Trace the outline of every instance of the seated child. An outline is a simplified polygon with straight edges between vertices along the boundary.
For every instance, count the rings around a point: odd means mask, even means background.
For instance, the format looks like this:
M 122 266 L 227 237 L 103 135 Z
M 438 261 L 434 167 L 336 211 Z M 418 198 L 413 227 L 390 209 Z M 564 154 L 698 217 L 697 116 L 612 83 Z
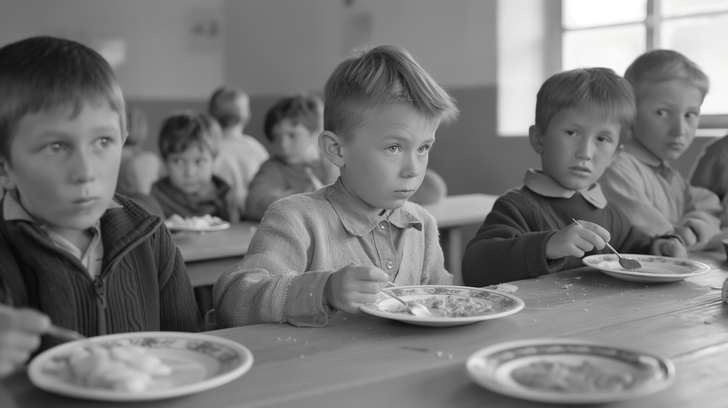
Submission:
M 230 86 L 223 86 L 214 92 L 208 104 L 208 113 L 218 121 L 222 131 L 222 135 L 219 145 L 219 154 L 215 163 L 214 173 L 227 182 L 235 196 L 235 200 L 238 205 L 238 211 L 241 215 L 245 214 L 245 204 L 248 193 L 249 186 L 260 167 L 269 157 L 269 153 L 263 145 L 254 137 L 244 134 L 244 129 L 251 117 L 249 98 L 247 94 L 240 89 Z
M 34 37 L 0 47 L 0 182 L 7 192 L 0 204 L 0 302 L 7 306 L 34 309 L 46 315 L 57 325 L 78 331 L 87 336 L 136 331 L 200 331 L 202 324 L 184 262 L 169 233 L 159 218 L 150 215 L 130 199 L 114 194 L 126 131 L 124 100 L 111 68 L 98 53 L 76 42 L 49 37 Z M 1 332 L 15 331 L 33 337 L 48 324 L 37 321 L 29 326 L 2 326 Z M 59 343 L 56 339 L 43 335 L 40 351 Z
M 697 159 L 691 172 L 690 181 L 693 186 L 702 187 L 706 188 L 716 194 L 725 203 L 728 190 L 728 135 L 716 139 L 706 144 Z
M 558 73 L 546 80 L 537 94 L 536 124 L 528 129 L 531 146 L 541 156 L 542 170 L 528 170 L 522 187 L 510 191 L 499 197 L 474 238 L 467 245 L 462 264 L 464 284 L 471 286 L 482 286 L 535 277 L 581 266 L 580 258 L 586 254 L 609 253 L 604 242 L 610 242 L 617 250 L 627 253 L 649 253 L 686 258 L 686 250 L 677 239 L 651 237 L 631 224 L 615 205 L 606 201 L 597 181 L 614 158 L 622 136 L 628 131 L 635 109 L 633 94 L 627 82 L 608 68 L 588 68 Z M 580 221 L 581 227 L 573 222 L 572 218 Z
M 265 134 L 271 143 L 272 157 L 263 164 L 250 185 L 246 206 L 248 220 L 260 220 L 271 203 L 279 199 L 293 194 L 313 191 L 323 186 L 334 182 L 339 175 L 339 169 L 323 156 L 319 148 L 318 138 L 323 129 L 323 111 L 320 99 L 312 96 L 290 96 L 282 99 L 270 108 L 265 117 L 264 128 Z
M 325 85 L 325 130 L 318 139 L 323 155 L 341 169 L 341 176 L 335 183 L 310 193 L 298 194 L 278 200 L 270 206 L 255 235 L 243 260 L 225 273 L 214 286 L 214 298 L 218 328 L 266 322 L 286 322 L 299 326 L 323 326 L 337 310 L 357 314 L 360 306 L 376 300 L 376 295 L 388 280 L 400 285 L 435 284 L 451 284 L 453 277 L 444 269 L 444 259 L 434 218 L 419 206 L 407 201 L 420 185 L 426 172 L 429 151 L 435 140 L 435 133 L 440 123 L 453 120 L 458 113 L 454 101 L 412 58 L 404 49 L 396 46 L 379 46 L 344 61 L 337 66 Z
M 708 77 L 694 63 L 679 53 L 671 50 L 654 50 L 641 55 L 626 70 L 625 77 L 633 87 L 637 109 L 631 135 L 624 142 L 624 148 L 617 156 L 600 181 L 606 197 L 626 214 L 631 223 L 643 229 L 651 235 L 674 234 L 680 235 L 689 250 L 705 249 L 713 237 L 720 232 L 721 205 L 716 194 L 704 188 L 691 186 L 679 172 L 670 166 L 669 160 L 677 159 L 688 149 L 694 138 L 699 119 L 701 105 L 709 87 Z
M 212 215 L 227 221 L 235 222 L 239 220 L 235 198 L 226 182 L 212 173 L 214 160 L 219 151 L 220 129 L 216 122 L 206 114 L 189 111 L 184 111 L 172 115 L 163 122 L 158 142 L 161 155 L 167 170 L 168 176 L 161 179 L 152 186 L 151 196 L 159 202 L 167 219 L 174 214 L 185 217 Z

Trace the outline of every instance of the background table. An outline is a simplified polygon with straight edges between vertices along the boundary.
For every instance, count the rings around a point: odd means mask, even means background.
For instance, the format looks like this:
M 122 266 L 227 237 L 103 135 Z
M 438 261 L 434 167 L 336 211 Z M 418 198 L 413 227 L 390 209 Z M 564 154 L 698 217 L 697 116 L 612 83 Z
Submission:
M 728 306 L 721 303 L 719 287 L 728 275 L 728 267 L 723 252 L 693 254 L 694 258 L 708 263 L 716 269 L 705 275 L 673 283 L 654 284 L 632 283 L 615 279 L 588 267 L 513 283 L 520 288 L 515 294 L 525 301 L 527 307 L 519 313 L 505 318 L 458 327 L 444 328 L 419 327 L 362 314 L 356 315 L 338 314 L 324 328 L 299 328 L 284 324 L 264 324 L 214 331 L 209 333 L 238 341 L 252 350 L 255 360 L 252 369 L 239 379 L 216 389 L 177 399 L 126 404 L 130 407 L 232 407 L 418 407 L 552 407 L 556 406 L 518 400 L 485 390 L 469 379 L 465 369 L 465 360 L 480 348 L 501 342 L 520 339 L 550 337 L 579 338 L 659 353 L 671 359 L 676 365 L 676 379 L 670 388 L 650 396 L 598 406 L 653 408 L 676 407 L 698 408 L 725 407 L 728 393 Z M 23 372 L 0 382 L 0 401 L 3 408 L 75 407 L 104 407 L 108 404 L 62 397 L 41 391 L 30 384 Z

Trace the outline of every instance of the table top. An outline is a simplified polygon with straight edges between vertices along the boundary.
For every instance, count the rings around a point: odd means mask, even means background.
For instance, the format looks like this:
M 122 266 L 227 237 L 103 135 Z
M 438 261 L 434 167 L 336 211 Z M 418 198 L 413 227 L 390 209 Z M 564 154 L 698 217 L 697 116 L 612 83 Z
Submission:
M 621 281 L 588 267 L 532 279 L 513 282 L 519 289 L 514 294 L 525 301 L 526 308 L 515 315 L 465 326 L 442 328 L 419 327 L 362 314 L 338 314 L 324 328 L 299 328 L 286 324 L 264 324 L 214 331 L 209 333 L 243 343 L 253 352 L 255 361 L 251 370 L 240 378 L 216 389 L 177 399 L 134 403 L 134 407 L 321 407 L 337 406 L 358 407 L 521 407 L 554 406 L 524 401 L 500 395 L 482 388 L 469 379 L 464 363 L 472 353 L 486 346 L 512 340 L 549 337 L 585 339 L 658 353 L 671 359 L 676 367 L 676 381 L 667 389 L 645 397 L 602 405 L 612 407 L 723 407 L 728 388 L 728 305 L 721 303 L 719 288 L 728 275 L 728 263 L 723 252 L 693 254 L 692 258 L 709 264 L 714 270 L 707 274 L 672 283 L 649 284 Z M 102 407 L 106 404 L 61 397 L 36 389 L 22 371 L 0 382 L 0 405 L 7 408 L 66 407 Z
M 249 244 L 257 228 L 258 223 L 250 222 L 232 223 L 229 229 L 220 231 L 199 233 L 201 232 L 181 232 L 173 234 L 173 240 L 181 252 L 185 261 L 189 262 L 231 257 L 241 257 L 247 252 Z

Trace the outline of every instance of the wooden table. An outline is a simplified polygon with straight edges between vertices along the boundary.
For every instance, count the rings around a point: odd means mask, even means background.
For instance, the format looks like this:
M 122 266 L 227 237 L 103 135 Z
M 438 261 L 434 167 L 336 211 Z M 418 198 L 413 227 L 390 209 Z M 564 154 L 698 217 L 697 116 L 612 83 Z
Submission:
M 501 342 L 529 338 L 556 337 L 585 339 L 655 352 L 671 358 L 676 367 L 676 379 L 670 388 L 649 396 L 600 406 L 617 407 L 662 408 L 666 407 L 695 408 L 726 407 L 728 403 L 728 307 L 721 302 L 718 288 L 728 275 L 728 266 L 723 253 L 696 253 L 693 258 L 705 261 L 717 269 L 705 275 L 673 283 L 655 284 L 631 283 L 615 279 L 592 269 L 583 268 L 534 279 L 512 282 L 520 288 L 515 294 L 525 301 L 526 309 L 512 316 L 462 327 L 440 328 L 418 327 L 361 314 L 356 315 L 338 314 L 326 328 L 299 328 L 284 324 L 264 324 L 209 332 L 242 343 L 253 351 L 255 362 L 250 371 L 239 379 L 216 389 L 177 399 L 125 404 L 130 407 L 221 407 L 364 407 L 556 407 L 506 397 L 481 388 L 468 378 L 465 368 L 466 359 L 480 348 Z M 6 408 L 73 407 L 106 407 L 110 404 L 61 397 L 36 389 L 22 372 L 0 381 L 0 406 Z

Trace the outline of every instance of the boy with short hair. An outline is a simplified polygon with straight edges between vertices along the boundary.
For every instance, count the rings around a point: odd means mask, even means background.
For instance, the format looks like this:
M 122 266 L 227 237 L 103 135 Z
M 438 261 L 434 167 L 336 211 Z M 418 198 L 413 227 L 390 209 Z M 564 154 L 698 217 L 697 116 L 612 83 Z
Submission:
M 211 215 L 233 223 L 240 219 L 234 195 L 225 181 L 213 173 L 215 159 L 219 153 L 220 127 L 209 115 L 191 111 L 182 111 L 172 115 L 163 122 L 158 142 L 160 153 L 167 169 L 168 176 L 161 179 L 153 185 L 151 195 L 161 206 L 167 218 L 175 214 L 184 218 L 198 216 Z
M 131 200 L 114 194 L 126 131 L 124 101 L 110 66 L 98 53 L 76 42 L 50 37 L 34 37 L 0 47 L 0 182 L 6 191 L 0 207 L 0 303 L 17 308 L 32 308 L 46 314 L 54 324 L 78 331 L 87 336 L 134 331 L 161 330 L 200 331 L 202 323 L 182 258 L 161 220 L 149 214 Z M 59 342 L 45 335 L 39 349 L 45 349 Z M 18 331 L 18 327 L 1 325 L 0 336 Z M 0 349 L 0 366 L 9 353 Z
M 536 124 L 529 129 L 530 142 L 535 151 L 541 155 L 542 169 L 527 171 L 523 187 L 512 190 L 499 197 L 476 235 L 467 246 L 462 265 L 464 284 L 471 286 L 482 286 L 535 277 L 581 266 L 580 258 L 585 254 L 606 253 L 605 243 L 610 242 L 619 251 L 634 253 L 649 253 L 680 257 L 686 257 L 685 249 L 678 240 L 667 237 L 653 238 L 633 226 L 617 208 L 606 200 L 597 181 L 616 155 L 621 138 L 628 130 L 635 111 L 633 94 L 627 82 L 608 68 L 589 68 L 563 72 L 553 75 L 542 86 L 537 95 Z M 579 226 L 572 219 L 581 220 Z
M 679 158 L 692 143 L 698 125 L 701 105 L 709 87 L 709 80 L 696 64 L 681 54 L 671 50 L 654 50 L 641 55 L 626 69 L 625 78 L 633 86 L 637 108 L 631 136 L 624 141 L 624 149 L 619 152 L 613 163 L 606 171 L 601 181 L 606 197 L 623 211 L 632 223 L 655 235 L 674 233 L 680 235 L 689 250 L 704 250 L 713 237 L 720 232 L 721 205 L 716 194 L 704 188 L 691 186 L 680 173 L 670 166 L 669 161 Z
M 271 107 L 265 116 L 264 131 L 271 144 L 272 157 L 263 164 L 250 185 L 246 204 L 247 218 L 251 220 L 260 220 L 269 206 L 276 200 L 293 194 L 313 191 L 323 186 L 334 182 L 339 175 L 339 169 L 320 152 L 318 138 L 323 129 L 323 104 L 318 97 L 307 95 L 284 97 Z
M 394 46 L 379 46 L 339 64 L 325 85 L 325 131 L 319 136 L 319 145 L 324 155 L 341 169 L 341 176 L 336 182 L 314 192 L 294 195 L 278 200 L 270 206 L 251 243 L 246 257 L 222 276 L 213 288 L 218 327 L 270 322 L 286 322 L 299 326 L 323 326 L 337 310 L 358 314 L 360 306 L 376 300 L 376 295 L 389 280 L 399 285 L 450 284 L 453 278 L 444 268 L 444 259 L 434 218 L 419 206 L 406 201 L 422 182 L 438 124 L 455 119 L 457 111 L 454 101 L 412 58 L 404 49 Z

